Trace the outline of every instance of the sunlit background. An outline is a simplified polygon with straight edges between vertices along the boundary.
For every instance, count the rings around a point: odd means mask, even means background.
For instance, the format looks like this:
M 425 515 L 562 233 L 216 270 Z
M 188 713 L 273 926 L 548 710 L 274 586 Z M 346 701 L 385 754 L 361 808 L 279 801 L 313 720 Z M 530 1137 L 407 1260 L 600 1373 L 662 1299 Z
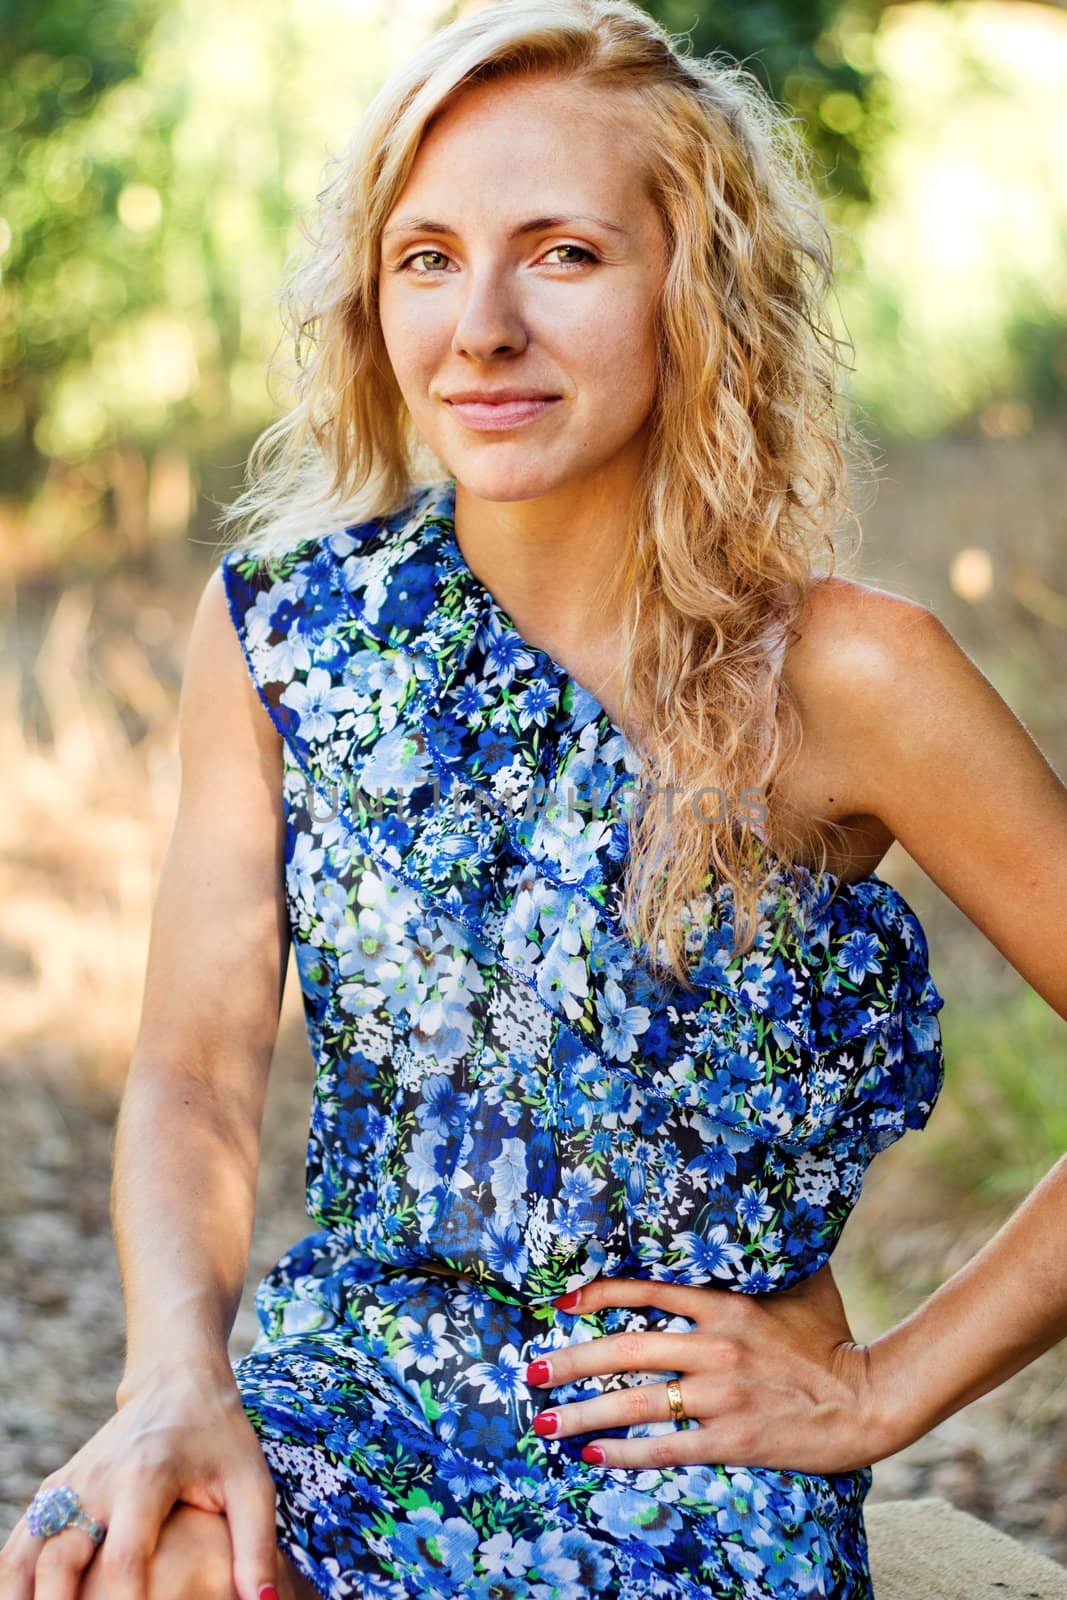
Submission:
M 9 1438 L 0 1445 L 0 1525 L 9 1526 L 37 1484 L 108 1415 L 121 1364 L 120 1317 L 107 1223 L 108 1136 L 137 1024 L 151 905 L 177 797 L 175 714 L 188 622 L 216 556 L 213 515 L 238 488 L 249 442 L 287 399 L 280 376 L 268 391 L 266 364 L 281 335 L 277 290 L 325 171 L 381 79 L 456 8 L 399 0 L 40 0 L 0 17 L 0 547 L 4 585 L 0 717 L 5 747 L 0 870 L 0 1223 L 0 1382 Z M 806 129 L 839 263 L 834 318 L 855 349 L 848 391 L 860 425 L 880 446 L 880 483 L 862 513 L 863 544 L 841 570 L 931 605 L 1004 696 L 1062 775 L 1067 762 L 1067 10 L 1053 3 L 671 2 L 648 7 L 701 53 L 721 48 L 743 59 Z M 940 992 L 949 1082 L 930 1127 L 881 1156 L 837 1257 L 857 1337 L 873 1337 L 961 1265 L 1067 1146 L 1067 1067 L 1063 1024 L 897 846 L 880 867 L 923 919 Z M 1067 1358 L 1058 1350 L 876 1470 L 874 1497 L 937 1492 L 1067 1561 Z M 251 1283 L 304 1228 L 302 1157 L 311 1078 L 294 970 L 290 976 L 268 1114 Z M 233 1347 L 246 1349 L 252 1326 L 247 1293 Z

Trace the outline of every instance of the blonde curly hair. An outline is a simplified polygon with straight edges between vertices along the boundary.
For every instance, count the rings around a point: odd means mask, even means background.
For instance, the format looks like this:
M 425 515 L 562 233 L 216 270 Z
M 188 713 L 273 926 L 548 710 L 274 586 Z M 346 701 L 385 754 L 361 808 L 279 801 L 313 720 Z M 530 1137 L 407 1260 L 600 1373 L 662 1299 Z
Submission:
M 690 987 L 690 957 L 715 896 L 728 884 L 733 902 L 733 953 L 749 950 L 757 934 L 762 896 L 795 865 L 826 876 L 828 818 L 802 824 L 776 799 L 775 784 L 800 752 L 800 719 L 767 665 L 779 658 L 812 589 L 835 570 L 834 533 L 849 514 L 849 465 L 870 464 L 866 444 L 846 419 L 835 381 L 852 346 L 834 336 L 823 317 L 832 282 L 832 249 L 799 130 L 740 63 L 720 54 L 697 58 L 631 0 L 498 0 L 435 32 L 379 89 L 340 156 L 331 158 L 308 239 L 313 249 L 289 273 L 280 298 L 292 343 L 295 404 L 252 445 L 244 490 L 218 519 L 225 538 L 269 558 L 322 531 L 393 513 L 442 465 L 415 432 L 388 360 L 377 312 L 380 236 L 432 119 L 470 85 L 519 74 L 554 74 L 583 89 L 617 90 L 665 230 L 669 265 L 656 313 L 659 369 L 647 451 L 625 534 L 613 597 L 622 620 L 621 684 L 627 719 L 645 734 L 620 909 L 625 929 L 654 972 Z M 699 791 L 723 797 L 727 815 L 708 820 Z M 757 827 L 737 800 L 755 794 L 764 813 Z

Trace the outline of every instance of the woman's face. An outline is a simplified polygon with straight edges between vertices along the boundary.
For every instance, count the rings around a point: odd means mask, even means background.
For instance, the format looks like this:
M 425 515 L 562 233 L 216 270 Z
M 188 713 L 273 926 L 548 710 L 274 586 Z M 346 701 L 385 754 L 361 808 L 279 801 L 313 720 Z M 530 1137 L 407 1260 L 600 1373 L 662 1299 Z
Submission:
M 408 178 L 383 230 L 378 308 L 389 359 L 416 428 L 450 473 L 470 494 L 492 501 L 514 501 L 599 482 L 634 483 L 643 457 L 656 380 L 657 354 L 652 318 L 666 268 L 666 248 L 660 216 L 647 194 L 620 96 L 550 77 L 477 84 L 451 105 L 425 135 Z M 541 398 L 504 404 L 499 394 L 511 389 Z M 498 401 L 463 403 L 456 395 L 482 392 Z

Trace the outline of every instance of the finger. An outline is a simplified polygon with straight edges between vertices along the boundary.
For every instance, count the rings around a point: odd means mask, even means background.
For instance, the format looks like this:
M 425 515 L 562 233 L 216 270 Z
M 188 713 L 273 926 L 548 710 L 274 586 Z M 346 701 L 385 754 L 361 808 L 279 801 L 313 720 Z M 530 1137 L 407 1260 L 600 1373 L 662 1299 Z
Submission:
M 711 1465 L 722 1464 L 723 1450 L 717 1446 L 714 1431 L 690 1419 L 688 1425 L 670 1432 L 652 1436 L 623 1439 L 607 1438 L 592 1440 L 582 1451 L 582 1460 L 595 1467 L 632 1469 L 667 1468 L 678 1465 L 706 1464 Z M 744 1454 L 740 1456 L 727 1452 L 730 1465 L 755 1465 Z
M 24 1516 L 19 1519 L 0 1551 L 0 1600 L 33 1600 L 35 1567 L 42 1547 L 42 1540 L 31 1535 Z
M 533 1387 L 551 1387 L 567 1383 L 579 1378 L 623 1372 L 664 1370 L 687 1371 L 699 1365 L 709 1365 L 714 1361 L 718 1346 L 725 1342 L 695 1333 L 630 1332 L 609 1335 L 555 1351 L 549 1356 L 534 1361 L 526 1368 L 526 1382 Z
M 39 1549 L 30 1592 L 35 1600 L 74 1600 L 86 1569 L 95 1556 L 96 1546 L 88 1533 L 79 1527 L 67 1527 L 54 1534 L 34 1541 Z
M 148 1592 L 149 1566 L 159 1541 L 160 1531 L 176 1500 L 173 1483 L 146 1475 L 138 1479 L 135 1488 L 128 1476 L 115 1479 L 114 1504 L 107 1523 L 105 1537 L 96 1555 L 102 1571 L 104 1591 L 110 1600 L 146 1600 Z
M 606 1307 L 627 1306 L 649 1306 L 703 1321 L 711 1312 L 709 1296 L 713 1293 L 732 1301 L 736 1293 L 710 1285 L 696 1287 L 647 1279 L 628 1279 L 607 1276 L 598 1278 L 576 1290 L 555 1298 L 553 1304 L 559 1309 L 581 1316 Z
M 31 1501 L 0 1552 L 0 1600 L 30 1600 L 47 1592 L 38 1579 L 40 1562 L 45 1556 L 44 1583 L 60 1584 L 62 1593 L 68 1591 L 72 1582 L 75 1591 L 81 1574 L 92 1560 L 97 1547 L 83 1528 L 67 1526 L 50 1535 L 36 1534 L 30 1528 Z M 81 1509 L 94 1516 L 98 1492 L 92 1467 L 86 1468 L 79 1451 L 64 1467 L 47 1475 L 39 1484 L 35 1498 L 63 1488 L 73 1489 Z M 74 1575 L 68 1582 L 63 1575 L 69 1571 Z M 54 1514 L 59 1508 L 52 1506 L 49 1513 Z
M 226 1510 L 233 1547 L 233 1584 L 239 1600 L 256 1600 L 263 1585 L 278 1585 L 278 1551 L 276 1517 L 277 1490 L 264 1458 L 263 1470 L 232 1477 L 226 1487 Z
M 586 1400 L 573 1402 L 541 1412 L 534 1420 L 534 1431 L 539 1437 L 558 1438 L 608 1428 L 618 1428 L 647 1423 L 671 1420 L 666 1381 L 639 1384 Z M 704 1409 L 707 1400 L 700 1385 L 688 1378 L 684 1396 L 685 1405 L 699 1411 Z

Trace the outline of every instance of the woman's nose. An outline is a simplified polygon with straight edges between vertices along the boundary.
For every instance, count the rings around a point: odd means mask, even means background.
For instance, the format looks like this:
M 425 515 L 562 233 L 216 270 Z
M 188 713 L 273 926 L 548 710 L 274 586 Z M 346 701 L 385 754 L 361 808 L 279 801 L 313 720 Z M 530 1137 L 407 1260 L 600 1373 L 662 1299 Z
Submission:
M 527 337 L 525 326 L 513 287 L 509 287 L 501 275 L 487 276 L 471 281 L 464 288 L 452 338 L 454 352 L 480 358 L 506 350 L 518 351 L 525 348 Z

